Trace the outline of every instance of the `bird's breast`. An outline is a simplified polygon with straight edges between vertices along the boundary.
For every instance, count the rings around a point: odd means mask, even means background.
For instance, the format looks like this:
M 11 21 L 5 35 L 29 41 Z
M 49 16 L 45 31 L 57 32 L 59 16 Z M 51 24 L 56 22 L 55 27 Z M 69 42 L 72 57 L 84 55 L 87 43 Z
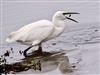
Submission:
M 55 38 L 61 35 L 64 30 L 64 28 L 55 28 L 47 38 L 45 41 L 47 41 L 51 39 Z

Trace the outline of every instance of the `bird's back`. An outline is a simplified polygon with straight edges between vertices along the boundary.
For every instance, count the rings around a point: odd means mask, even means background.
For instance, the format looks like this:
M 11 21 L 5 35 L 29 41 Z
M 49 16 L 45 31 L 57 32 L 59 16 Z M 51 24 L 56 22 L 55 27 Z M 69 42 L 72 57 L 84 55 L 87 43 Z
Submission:
M 27 25 L 23 27 L 18 30 L 13 34 L 11 33 L 8 38 L 8 39 L 13 40 L 15 41 L 13 42 L 17 41 L 20 41 L 22 43 L 31 44 L 36 40 L 40 40 L 41 41 L 47 38 L 51 33 L 54 27 L 54 26 L 50 21 L 46 20 L 41 20 L 36 22 L 35 22 Z

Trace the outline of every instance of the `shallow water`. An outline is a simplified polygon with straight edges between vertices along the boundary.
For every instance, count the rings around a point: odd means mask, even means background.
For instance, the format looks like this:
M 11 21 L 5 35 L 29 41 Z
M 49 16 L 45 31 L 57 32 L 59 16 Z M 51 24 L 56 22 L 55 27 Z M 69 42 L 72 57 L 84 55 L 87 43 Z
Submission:
M 43 44 L 43 50 L 46 51 L 53 51 L 66 50 L 67 52 L 66 56 L 68 56 L 70 64 L 75 64 L 79 61 L 81 62 L 79 63 L 78 63 L 76 67 L 78 70 L 72 73 L 72 75 L 79 74 L 79 75 L 86 74 L 98 74 L 99 72 L 99 67 L 98 69 L 99 61 L 99 48 L 98 46 L 100 42 L 100 37 L 99 35 L 100 31 L 100 27 L 98 21 L 98 3 L 96 2 L 88 2 L 84 3 L 76 2 L 77 3 L 71 2 L 60 2 L 62 3 L 56 2 L 49 3 L 47 2 L 35 2 L 29 3 L 31 2 L 26 3 L 22 2 L 23 3 L 17 2 L 3 2 L 3 14 L 2 21 L 3 23 L 1 27 L 2 27 L 2 32 L 1 30 L 2 35 L 0 38 L 2 42 L 0 46 L 0 55 L 3 55 L 6 51 L 10 49 L 10 47 L 14 47 L 13 48 L 14 53 L 11 53 L 10 57 L 7 57 L 7 61 L 8 63 L 12 63 L 21 61 L 20 59 L 24 58 L 24 56 L 20 54 L 19 55 L 19 50 L 23 50 L 28 47 L 23 45 L 17 44 L 9 44 L 5 42 L 5 40 L 8 34 L 9 33 L 16 30 L 21 27 L 25 25 L 41 19 L 46 19 L 51 20 L 51 18 L 54 13 L 55 12 L 59 10 L 64 10 L 71 9 L 68 11 L 73 11 L 81 13 L 80 15 L 73 15 L 71 16 L 80 22 L 77 24 L 74 23 L 70 21 L 67 21 L 66 25 L 68 25 L 65 30 L 63 34 L 57 38 L 54 39 Z M 52 71 L 46 73 L 53 74 L 61 74 L 58 69 L 57 70 L 56 68 Z M 29 70 L 29 71 L 22 72 L 21 74 L 34 73 L 33 70 Z M 92 59 L 93 58 L 95 59 Z

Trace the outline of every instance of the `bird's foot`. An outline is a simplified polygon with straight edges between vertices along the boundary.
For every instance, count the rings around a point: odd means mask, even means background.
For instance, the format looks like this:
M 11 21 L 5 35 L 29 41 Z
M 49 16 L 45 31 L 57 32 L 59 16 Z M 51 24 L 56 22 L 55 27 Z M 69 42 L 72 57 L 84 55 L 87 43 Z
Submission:
M 42 56 L 44 54 L 42 50 L 37 50 L 36 53 L 37 55 Z
M 35 50 L 37 51 L 32 52 L 32 54 L 34 57 L 41 56 L 48 56 L 53 55 L 49 52 L 44 52 L 39 50 Z

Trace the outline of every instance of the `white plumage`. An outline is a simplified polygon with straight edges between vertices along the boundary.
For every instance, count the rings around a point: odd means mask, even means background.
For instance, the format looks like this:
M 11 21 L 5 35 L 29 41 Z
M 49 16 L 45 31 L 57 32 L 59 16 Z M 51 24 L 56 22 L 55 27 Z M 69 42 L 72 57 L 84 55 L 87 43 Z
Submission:
M 55 13 L 52 19 L 52 21 L 46 20 L 41 20 L 30 24 L 26 25 L 25 26 L 21 28 L 16 31 L 13 32 L 9 34 L 7 39 L 5 40 L 10 43 L 14 42 L 18 42 L 22 44 L 28 45 L 32 46 L 31 45 L 35 46 L 33 45 L 38 45 L 43 42 L 47 41 L 54 38 L 58 36 L 64 31 L 65 25 L 65 20 L 68 19 L 72 20 L 73 21 L 78 22 L 70 18 L 71 15 L 72 14 L 79 14 L 77 13 L 67 12 L 63 11 L 59 11 Z M 65 16 L 67 15 L 70 15 L 69 17 Z
M 44 40 L 46 40 L 44 39 L 48 37 L 46 36 L 49 36 L 53 30 L 53 28 L 54 28 L 52 23 L 46 20 L 42 20 L 35 22 L 25 26 L 14 32 L 10 33 L 10 34 L 7 39 L 8 42 L 16 42 L 17 41 L 23 44 L 31 45 L 34 44 L 35 45 L 39 43 Z

